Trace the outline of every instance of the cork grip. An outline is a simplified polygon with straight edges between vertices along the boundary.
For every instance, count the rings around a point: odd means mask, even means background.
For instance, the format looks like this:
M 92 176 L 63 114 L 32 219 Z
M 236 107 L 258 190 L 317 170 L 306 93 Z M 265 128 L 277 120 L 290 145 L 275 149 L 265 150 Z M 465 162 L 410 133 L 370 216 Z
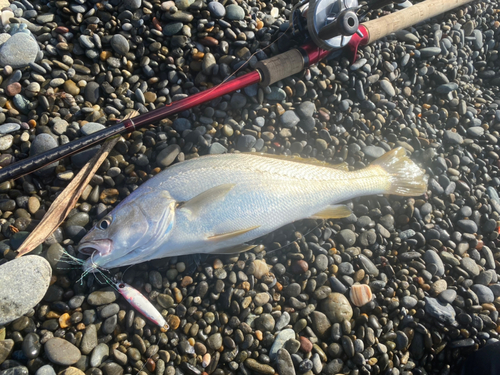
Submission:
M 256 69 L 258 69 L 262 77 L 261 82 L 261 86 L 268 86 L 280 80 L 302 71 L 304 67 L 304 60 L 302 55 L 299 50 L 295 49 L 291 50 L 265 60 L 259 61 L 256 65 Z
M 369 37 L 368 44 L 386 36 L 398 30 L 409 27 L 424 20 L 435 16 L 471 2 L 473 0 L 428 0 L 399 11 L 398 11 L 386 16 L 363 23 L 369 33 Z

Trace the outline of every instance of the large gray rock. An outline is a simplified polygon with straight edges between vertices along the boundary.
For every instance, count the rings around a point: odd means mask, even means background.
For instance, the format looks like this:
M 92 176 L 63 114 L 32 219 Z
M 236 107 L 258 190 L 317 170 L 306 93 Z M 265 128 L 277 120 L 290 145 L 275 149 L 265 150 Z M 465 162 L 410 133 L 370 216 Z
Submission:
M 30 33 L 18 32 L 10 37 L 6 42 L 1 45 L 0 50 L 0 66 L 5 67 L 3 66 L 9 65 L 15 69 L 23 68 L 34 62 L 39 51 L 39 48 L 37 43 Z
M 15 259 L 0 266 L 0 306 L 0 326 L 4 325 L 24 315 L 42 299 L 47 291 L 52 274 L 52 270 L 48 261 L 40 256 L 32 255 L 28 255 L 20 258 Z

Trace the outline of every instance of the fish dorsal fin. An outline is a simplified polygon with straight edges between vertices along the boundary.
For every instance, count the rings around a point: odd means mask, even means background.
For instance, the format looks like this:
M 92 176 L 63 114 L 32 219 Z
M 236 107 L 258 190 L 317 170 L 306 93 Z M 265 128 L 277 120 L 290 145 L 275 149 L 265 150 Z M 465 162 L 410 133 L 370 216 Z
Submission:
M 331 219 L 344 218 L 350 216 L 352 212 L 347 206 L 343 205 L 330 205 L 332 206 L 328 206 L 324 209 L 317 213 L 313 215 L 312 214 L 312 218 L 319 219 Z
M 223 184 L 214 187 L 205 191 L 194 197 L 188 201 L 180 203 L 178 209 L 182 210 L 187 211 L 192 215 L 197 215 L 203 207 L 210 203 L 223 199 L 227 194 L 236 184 Z
M 212 254 L 226 255 L 229 254 L 237 254 L 246 251 L 250 250 L 257 246 L 258 245 L 252 245 L 243 244 L 239 245 L 225 248 L 218 250 L 213 251 Z
M 208 237 L 208 240 L 217 242 L 220 241 L 228 240 L 246 233 L 254 229 L 256 229 L 260 227 L 261 226 L 253 226 L 255 227 L 246 228 L 244 229 L 231 232 L 224 233 L 222 234 L 218 234 Z
M 312 158 L 304 158 L 297 156 L 277 155 L 261 153 L 248 153 L 250 154 L 280 160 L 290 161 L 305 164 L 336 169 L 346 171 L 348 171 L 348 163 L 343 163 L 334 165 Z

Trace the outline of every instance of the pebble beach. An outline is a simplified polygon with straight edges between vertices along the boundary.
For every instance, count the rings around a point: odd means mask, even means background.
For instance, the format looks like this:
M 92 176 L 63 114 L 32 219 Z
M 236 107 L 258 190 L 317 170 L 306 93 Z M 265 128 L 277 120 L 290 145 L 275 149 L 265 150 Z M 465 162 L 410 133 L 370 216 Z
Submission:
M 338 375 L 391 375 L 458 374 L 464 361 L 475 350 L 500 341 L 500 238 L 500 151 L 498 141 L 500 134 L 500 4 L 495 1 L 476 1 L 359 49 L 356 63 L 343 56 L 333 57 L 268 87 L 251 86 L 124 136 L 98 170 L 64 223 L 30 254 L 15 260 L 16 250 L 43 217 L 53 201 L 101 146 L 95 146 L 21 178 L 0 183 L 0 375 Z M 104 0 L 20 0 L 0 3 L 0 168 L 106 128 L 134 111 L 143 114 L 212 87 L 252 70 L 257 62 L 287 50 L 304 41 L 289 33 L 289 16 L 294 3 L 282 0 Z M 97 274 L 81 278 L 83 270 L 67 256 L 86 258 L 75 250 L 81 238 L 115 206 L 147 180 L 173 164 L 208 154 L 252 152 L 313 158 L 332 164 L 347 163 L 350 170 L 359 170 L 395 147 L 401 147 L 429 176 L 428 192 L 420 197 L 368 196 L 346 202 L 354 214 L 339 220 L 302 220 L 254 241 L 257 247 L 241 254 L 203 257 L 199 263 L 189 256 L 166 258 L 108 272 L 140 291 L 162 314 L 171 328 L 165 332 L 145 318 Z M 375 19 L 398 9 L 392 5 L 369 13 L 367 19 Z

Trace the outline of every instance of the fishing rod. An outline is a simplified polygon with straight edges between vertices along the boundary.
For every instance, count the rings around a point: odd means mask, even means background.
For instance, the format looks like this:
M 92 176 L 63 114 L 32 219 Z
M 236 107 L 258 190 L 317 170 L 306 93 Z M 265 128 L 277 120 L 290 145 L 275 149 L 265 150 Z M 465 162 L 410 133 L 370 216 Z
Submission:
M 292 14 L 292 30 L 296 30 L 298 35 L 308 34 L 310 40 L 303 45 L 257 63 L 255 70 L 211 88 L 152 111 L 108 127 L 102 130 L 34 156 L 23 159 L 0 170 L 0 183 L 26 175 L 56 161 L 81 151 L 115 135 L 126 133 L 159 121 L 167 117 L 192 108 L 248 86 L 259 83 L 263 86 L 268 86 L 301 71 L 309 66 L 317 63 L 334 51 L 345 49 L 351 55 L 351 61 L 355 61 L 359 45 L 369 44 L 392 33 L 471 2 L 473 0 L 427 0 L 413 6 L 408 0 L 375 0 L 367 4 L 359 5 L 357 0 L 310 0 L 309 3 L 298 3 Z M 380 18 L 361 23 L 368 10 L 394 3 L 401 5 L 403 9 Z

